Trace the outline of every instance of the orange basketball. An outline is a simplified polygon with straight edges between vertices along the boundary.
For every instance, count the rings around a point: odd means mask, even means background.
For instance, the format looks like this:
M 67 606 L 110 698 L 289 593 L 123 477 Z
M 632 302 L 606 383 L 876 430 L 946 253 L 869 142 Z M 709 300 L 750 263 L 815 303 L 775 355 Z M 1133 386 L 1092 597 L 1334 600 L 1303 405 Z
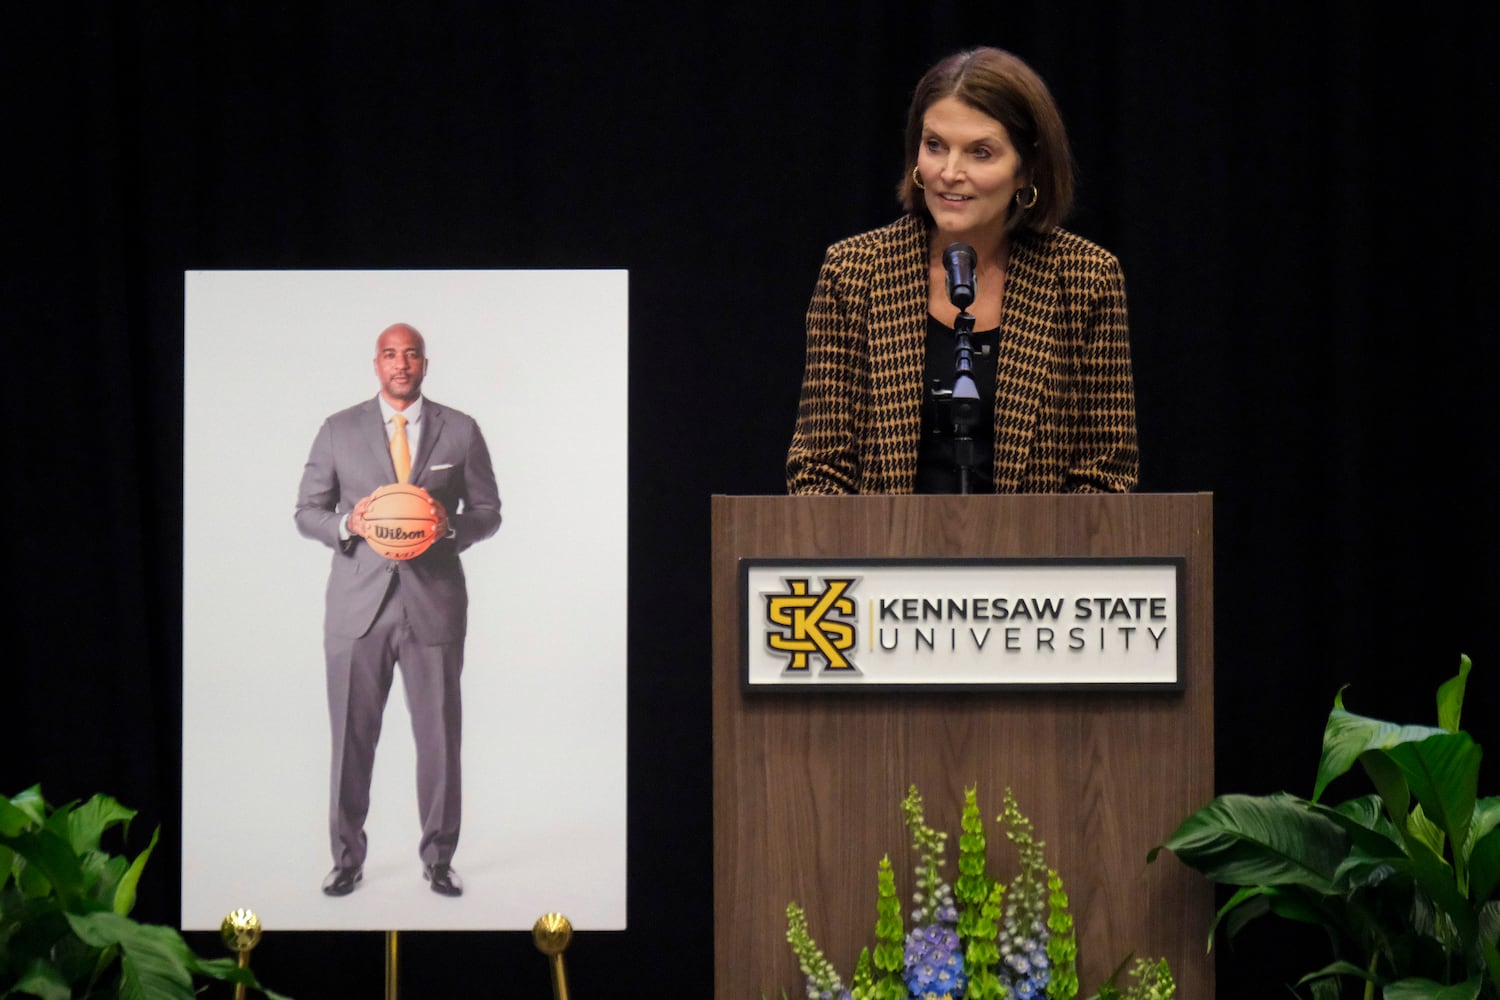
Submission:
M 439 516 L 433 512 L 433 500 L 426 490 L 414 485 L 397 483 L 381 487 L 374 492 L 364 514 L 365 526 L 365 542 L 380 555 L 393 560 L 409 560 L 425 552 L 435 541 Z

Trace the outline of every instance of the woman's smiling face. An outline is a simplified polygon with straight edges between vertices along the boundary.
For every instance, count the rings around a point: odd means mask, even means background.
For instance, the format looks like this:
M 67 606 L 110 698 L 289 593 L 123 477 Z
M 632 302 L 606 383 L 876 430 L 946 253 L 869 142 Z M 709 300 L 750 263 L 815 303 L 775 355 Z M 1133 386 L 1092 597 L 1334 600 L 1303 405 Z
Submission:
M 936 101 L 925 111 L 916 167 L 922 179 L 924 202 L 944 238 L 960 238 L 993 246 L 1003 238 L 1006 222 L 1017 192 L 1028 185 L 1021 158 L 1012 145 L 1006 128 L 999 121 L 951 96 Z

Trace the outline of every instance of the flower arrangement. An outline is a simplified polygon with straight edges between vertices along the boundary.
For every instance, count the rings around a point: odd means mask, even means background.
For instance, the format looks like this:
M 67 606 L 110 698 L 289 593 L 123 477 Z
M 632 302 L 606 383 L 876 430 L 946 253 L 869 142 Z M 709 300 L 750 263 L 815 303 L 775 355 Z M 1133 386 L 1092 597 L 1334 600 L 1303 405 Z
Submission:
M 974 787 L 965 790 L 956 878 L 951 884 L 943 873 L 948 834 L 927 825 L 920 791 L 912 784 L 901 806 L 918 857 L 910 931 L 906 931 L 890 857 L 882 858 L 878 867 L 875 946 L 861 950 L 848 988 L 811 936 L 805 911 L 794 902 L 787 905 L 788 939 L 806 979 L 806 997 L 818 1000 L 1074 1000 L 1079 991 L 1076 935 L 1061 877 L 1046 864 L 1044 849 L 1008 787 L 997 821 L 1018 852 L 1019 870 L 1008 883 L 988 875 L 986 835 Z M 1091 1000 L 1173 1000 L 1175 988 L 1165 960 L 1137 959 L 1129 971 L 1135 983 L 1123 989 L 1114 985 L 1126 962 Z

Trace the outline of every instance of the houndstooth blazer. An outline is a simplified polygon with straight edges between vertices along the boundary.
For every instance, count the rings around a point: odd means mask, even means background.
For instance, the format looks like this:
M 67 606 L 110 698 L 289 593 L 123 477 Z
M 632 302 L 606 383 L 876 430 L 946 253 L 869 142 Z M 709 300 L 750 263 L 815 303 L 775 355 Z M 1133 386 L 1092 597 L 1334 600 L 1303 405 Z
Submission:
M 1046 236 L 1014 236 L 1003 302 L 995 413 L 994 490 L 1003 493 L 1127 492 L 1137 483 L 1139 460 L 1123 272 L 1112 253 L 1059 228 Z M 789 493 L 912 493 L 917 463 L 929 288 L 928 228 L 921 218 L 909 214 L 891 225 L 843 240 L 828 248 L 807 315 L 806 362 L 799 409 L 786 467 Z

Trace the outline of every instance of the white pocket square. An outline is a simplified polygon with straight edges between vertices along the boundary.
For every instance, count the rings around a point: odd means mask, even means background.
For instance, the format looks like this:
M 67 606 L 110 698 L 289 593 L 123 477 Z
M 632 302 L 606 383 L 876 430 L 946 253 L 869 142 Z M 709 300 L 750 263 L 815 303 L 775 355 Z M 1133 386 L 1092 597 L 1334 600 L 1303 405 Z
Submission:
M 454 467 L 454 463 L 448 463 L 444 464 L 441 464 L 430 466 L 429 471 L 440 471 L 450 469 Z

